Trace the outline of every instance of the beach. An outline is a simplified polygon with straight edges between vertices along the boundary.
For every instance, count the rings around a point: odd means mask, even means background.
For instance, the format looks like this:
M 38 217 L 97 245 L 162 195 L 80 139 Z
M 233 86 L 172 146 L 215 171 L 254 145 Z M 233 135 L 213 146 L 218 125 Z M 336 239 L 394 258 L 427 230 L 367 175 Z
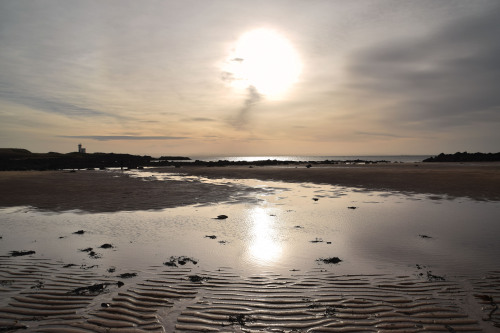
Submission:
M 448 332 L 493 332 L 499 329 L 500 272 L 497 262 L 500 251 L 497 240 L 500 230 L 496 220 L 500 207 L 500 163 L 390 163 L 358 165 L 331 165 L 253 166 L 155 168 L 140 170 L 103 170 L 0 172 L 1 237 L 0 244 L 0 331 L 13 332 Z
M 369 165 L 350 165 L 328 166 L 319 165 L 309 168 L 305 165 L 285 167 L 254 167 L 242 166 L 210 167 L 154 168 L 148 171 L 191 175 L 213 178 L 253 179 L 295 182 L 305 182 L 346 186 L 375 190 L 395 191 L 466 197 L 481 200 L 500 200 L 500 163 L 430 163 L 384 164 Z M 71 172 L 67 171 L 29 171 L 25 172 L 7 171 L 0 173 L 0 183 L 2 194 L 0 206 L 15 206 L 30 205 L 42 209 L 63 210 L 80 209 L 88 211 L 110 211 L 160 209 L 182 205 L 223 201 L 228 194 L 228 189 L 199 183 L 179 181 L 167 187 L 160 182 L 154 181 L 145 182 L 122 173 L 109 174 L 98 171 Z

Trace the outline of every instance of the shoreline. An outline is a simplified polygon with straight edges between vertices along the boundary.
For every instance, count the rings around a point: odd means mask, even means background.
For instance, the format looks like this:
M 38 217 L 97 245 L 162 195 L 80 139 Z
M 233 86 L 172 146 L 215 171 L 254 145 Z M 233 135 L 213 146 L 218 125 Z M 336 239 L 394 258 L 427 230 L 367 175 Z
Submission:
M 128 210 L 140 210 L 159 209 L 198 204 L 205 204 L 225 201 L 238 190 L 230 186 L 216 185 L 198 181 L 171 180 L 167 182 L 156 180 L 144 180 L 130 177 L 128 173 L 109 171 L 90 171 L 85 170 L 76 172 L 60 171 L 0 171 L 0 207 L 31 206 L 44 210 L 64 211 L 76 209 L 93 212 L 108 212 Z M 255 179 L 265 181 L 303 182 L 351 187 L 377 191 L 395 191 L 403 193 L 418 193 L 454 197 L 466 197 L 475 200 L 500 201 L 500 162 L 492 163 L 426 163 L 351 165 L 346 166 L 318 165 L 308 168 L 304 165 L 287 167 L 279 166 L 251 167 L 246 166 L 204 167 L 191 166 L 179 168 L 154 168 L 137 171 L 205 177 L 211 179 Z
M 500 201 L 500 162 L 472 163 L 412 163 L 349 165 L 315 165 L 308 169 L 305 165 L 288 167 L 278 166 L 254 167 L 233 166 L 205 168 L 193 167 L 184 167 L 175 172 L 191 175 L 218 179 L 222 178 L 239 179 L 256 179 L 266 181 L 303 182 L 360 188 L 368 190 L 441 195 L 453 197 L 466 197 L 476 200 Z M 163 168 L 149 170 L 160 172 L 173 172 Z

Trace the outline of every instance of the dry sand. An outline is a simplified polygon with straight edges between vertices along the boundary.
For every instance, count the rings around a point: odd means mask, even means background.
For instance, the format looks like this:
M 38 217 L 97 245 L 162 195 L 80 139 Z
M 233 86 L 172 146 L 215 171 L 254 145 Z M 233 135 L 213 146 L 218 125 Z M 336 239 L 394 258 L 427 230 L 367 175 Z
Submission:
M 500 326 L 500 314 L 497 303 L 500 298 L 500 272 L 488 272 L 480 278 L 468 280 L 466 289 L 463 282 L 432 275 L 423 276 L 391 274 L 339 275 L 335 273 L 335 265 L 321 265 L 310 271 L 291 272 L 286 276 L 262 271 L 250 276 L 242 276 L 231 268 L 207 269 L 189 263 L 172 267 L 159 264 L 144 271 L 133 272 L 138 276 L 124 278 L 119 268 L 114 272 L 86 265 L 57 262 L 49 258 L 27 255 L 18 257 L 0 256 L 0 332 L 57 332 L 74 333 L 103 332 L 427 332 L 492 332 Z M 43 172 L 0 172 L 0 206 L 6 207 L 24 205 L 55 211 L 78 209 L 94 212 L 109 212 L 123 210 L 158 209 L 183 205 L 223 201 L 241 189 L 197 182 L 179 182 L 144 181 L 113 172 L 86 171 L 76 172 L 47 171 Z M 164 169 L 157 172 L 177 172 L 214 178 L 249 178 L 333 184 L 371 189 L 442 194 L 486 200 L 500 200 L 500 169 L 498 164 L 409 164 L 336 167 L 241 167 Z

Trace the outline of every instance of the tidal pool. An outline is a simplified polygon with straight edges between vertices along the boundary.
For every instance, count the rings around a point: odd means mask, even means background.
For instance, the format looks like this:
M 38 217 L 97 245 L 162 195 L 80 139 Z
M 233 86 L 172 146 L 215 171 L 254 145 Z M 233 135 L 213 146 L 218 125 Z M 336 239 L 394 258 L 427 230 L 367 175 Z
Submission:
M 317 259 L 337 257 L 343 261 L 333 266 L 339 274 L 371 274 L 377 272 L 415 274 L 431 272 L 440 276 L 455 275 L 478 275 L 498 268 L 500 224 L 498 220 L 500 206 L 498 202 L 475 201 L 465 198 L 454 199 L 423 194 L 412 195 L 389 192 L 377 192 L 327 185 L 227 179 L 211 180 L 206 178 L 135 171 L 129 174 L 146 179 L 179 180 L 229 185 L 241 190 L 227 201 L 209 205 L 196 205 L 150 211 L 126 211 L 110 213 L 90 213 L 79 211 L 55 212 L 40 211 L 31 207 L 1 208 L 0 255 L 9 255 L 9 251 L 36 250 L 35 257 L 53 259 L 66 264 L 97 265 L 104 270 L 113 267 L 140 270 L 167 262 L 171 256 L 185 256 L 196 259 L 200 267 L 211 269 L 229 267 L 251 274 L 262 272 L 293 272 L 307 270 L 324 264 Z M 92 257 L 82 249 L 92 248 L 96 255 Z M 100 248 L 104 244 L 112 244 L 112 248 Z M 227 215 L 225 219 L 218 219 L 218 215 Z M 85 234 L 73 234 L 82 229 Z

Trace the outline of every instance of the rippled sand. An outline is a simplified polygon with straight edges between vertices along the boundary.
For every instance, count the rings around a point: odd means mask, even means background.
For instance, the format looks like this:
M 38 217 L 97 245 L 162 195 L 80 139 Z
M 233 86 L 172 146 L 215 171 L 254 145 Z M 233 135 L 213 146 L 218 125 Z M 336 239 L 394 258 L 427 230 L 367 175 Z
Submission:
M 500 314 L 497 303 L 500 298 L 500 272 L 497 264 L 500 253 L 497 218 L 500 207 L 496 201 L 479 201 L 432 192 L 404 195 L 395 192 L 298 182 L 292 183 L 236 178 L 221 178 L 218 171 L 209 171 L 208 178 L 195 175 L 196 171 L 176 174 L 144 170 L 124 173 L 91 171 L 12 174 L 0 180 L 5 185 L 17 178 L 19 187 L 1 198 L 3 208 L 0 213 L 0 331 L 13 332 L 393 332 L 491 332 L 500 327 Z M 342 261 L 329 265 L 318 259 L 336 258 Z M 262 176 L 259 172 L 250 178 L 268 177 L 276 170 Z
M 3 298 L 9 300 L 0 309 L 0 327 L 5 331 L 26 330 L 40 332 L 172 332 L 176 331 L 197 332 L 243 331 L 248 332 L 351 332 L 372 331 L 376 332 L 465 331 L 489 331 L 500 324 L 500 317 L 490 296 L 496 299 L 500 296 L 500 272 L 492 272 L 482 278 L 470 280 L 471 290 L 465 290 L 457 281 L 443 281 L 439 279 L 419 279 L 412 276 L 375 275 L 340 275 L 328 267 L 283 276 L 270 273 L 242 276 L 227 268 L 210 271 L 187 267 L 169 268 L 158 266 L 139 273 L 137 277 L 126 280 L 114 274 L 98 274 L 84 267 L 75 266 L 69 267 L 50 260 L 0 258 L 2 279 L 0 288 Z M 76 288 L 101 285 L 97 291 L 74 294 Z

